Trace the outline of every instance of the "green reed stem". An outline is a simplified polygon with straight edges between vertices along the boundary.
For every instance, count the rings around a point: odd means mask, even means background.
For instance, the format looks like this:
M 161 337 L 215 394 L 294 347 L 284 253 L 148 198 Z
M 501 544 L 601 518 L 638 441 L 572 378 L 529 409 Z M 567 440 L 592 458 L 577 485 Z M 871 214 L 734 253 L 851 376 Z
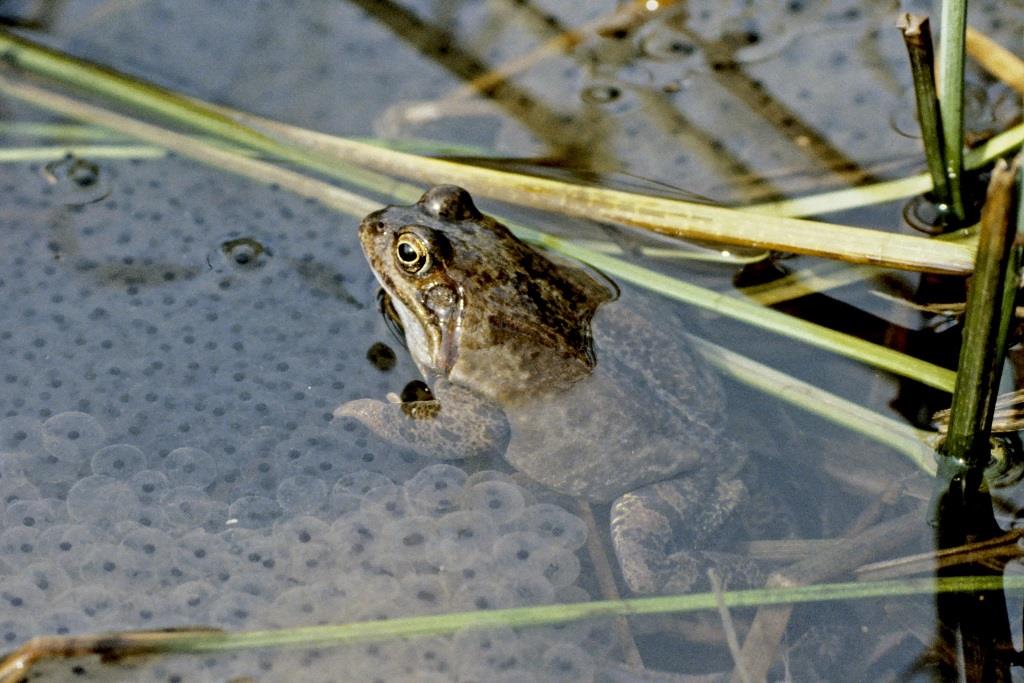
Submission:
M 963 123 L 965 42 L 967 0 L 943 0 L 941 9 L 942 31 L 939 53 L 941 88 L 939 96 L 942 130 L 945 150 L 944 157 L 950 192 L 950 210 L 957 220 L 962 222 L 967 218 L 963 195 L 963 147 L 964 127 Z
M 941 450 L 948 456 L 968 467 L 986 464 L 989 458 L 989 439 L 1000 372 L 1004 358 L 1006 337 L 1019 281 L 1020 248 L 1015 245 L 1016 230 L 1013 200 L 1019 163 L 1015 161 L 1012 166 L 1001 159 L 994 169 L 982 214 L 976 264 L 967 301 L 962 344 L 947 436 Z
M 908 53 L 914 85 L 918 116 L 927 163 L 935 194 L 939 201 L 947 206 L 951 204 L 951 192 L 946 170 L 944 139 L 935 84 L 934 54 L 929 20 L 927 16 L 905 13 L 900 17 L 899 24 Z
M 792 587 L 730 591 L 720 594 L 706 593 L 575 603 L 421 616 L 342 624 L 232 633 L 209 629 L 111 633 L 93 636 L 46 636 L 25 645 L 38 648 L 34 660 L 100 653 L 112 659 L 129 655 L 218 652 L 268 647 L 317 647 L 401 638 L 448 635 L 467 628 L 520 628 L 566 623 L 593 618 L 691 612 L 717 609 L 719 597 L 729 608 L 947 593 L 974 592 L 996 588 L 1024 589 L 1024 576 L 955 576 L 950 577 L 822 584 Z M 19 680 L 5 678 L 12 673 L 24 673 L 24 667 L 15 671 L 8 666 L 23 649 L 0 661 L 0 681 Z
M 923 472 L 934 476 L 936 469 L 934 450 L 935 433 L 916 428 L 903 421 L 884 416 L 866 407 L 698 337 L 687 335 L 701 355 L 722 373 L 768 396 L 788 403 L 832 423 L 860 434 L 901 453 Z

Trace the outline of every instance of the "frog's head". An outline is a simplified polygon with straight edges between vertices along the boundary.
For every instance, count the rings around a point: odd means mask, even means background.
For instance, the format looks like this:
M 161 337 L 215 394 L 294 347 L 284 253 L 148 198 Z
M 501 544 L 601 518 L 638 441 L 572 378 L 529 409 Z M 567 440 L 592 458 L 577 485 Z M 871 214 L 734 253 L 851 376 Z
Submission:
M 413 206 L 390 206 L 370 214 L 360 224 L 359 235 L 368 263 L 386 293 L 403 327 L 410 352 L 422 370 L 448 374 L 456 358 L 464 293 L 462 286 L 448 271 L 456 253 L 449 234 L 464 221 L 479 221 L 482 217 L 466 190 L 452 186 L 436 186 L 429 191 Z
M 497 361 L 506 362 L 512 353 L 516 368 L 544 354 L 585 359 L 591 357 L 589 322 L 597 306 L 613 297 L 609 287 L 575 266 L 558 264 L 518 240 L 505 226 L 479 212 L 466 190 L 448 184 L 431 188 L 413 206 L 391 206 L 366 216 L 358 232 L 368 263 L 384 289 L 404 329 L 409 350 L 424 375 L 442 374 L 484 391 Z

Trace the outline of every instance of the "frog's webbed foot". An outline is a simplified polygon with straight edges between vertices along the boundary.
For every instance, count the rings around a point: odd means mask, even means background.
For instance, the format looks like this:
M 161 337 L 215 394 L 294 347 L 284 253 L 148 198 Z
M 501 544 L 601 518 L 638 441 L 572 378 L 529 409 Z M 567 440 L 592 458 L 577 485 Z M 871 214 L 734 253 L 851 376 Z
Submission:
M 381 438 L 396 445 L 411 449 L 424 456 L 446 459 L 463 459 L 503 452 L 508 442 L 509 427 L 503 411 L 496 405 L 483 399 L 467 389 L 441 381 L 432 388 L 435 399 L 400 402 L 360 399 L 347 402 L 334 410 L 334 418 L 355 418 Z
M 708 587 L 708 569 L 714 569 L 727 587 L 738 588 L 759 585 L 762 580 L 761 570 L 754 561 L 735 554 L 711 550 L 712 538 L 747 500 L 747 487 L 740 479 L 710 475 L 693 474 L 649 485 L 623 495 L 614 502 L 611 511 L 611 537 L 624 579 L 632 592 L 646 595 L 690 592 Z

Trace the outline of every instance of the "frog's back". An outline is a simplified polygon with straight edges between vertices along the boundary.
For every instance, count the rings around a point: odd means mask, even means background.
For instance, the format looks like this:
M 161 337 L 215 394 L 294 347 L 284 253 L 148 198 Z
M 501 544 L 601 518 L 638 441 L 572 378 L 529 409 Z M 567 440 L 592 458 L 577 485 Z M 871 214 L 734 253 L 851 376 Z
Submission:
M 506 457 L 512 464 L 551 488 L 596 501 L 606 501 L 644 484 L 659 481 L 700 466 L 716 454 L 725 406 L 719 381 L 686 341 L 685 328 L 672 311 L 661 311 L 650 298 L 626 291 L 619 300 L 600 306 L 592 324 L 596 364 L 592 373 L 566 391 L 545 394 L 507 409 L 512 429 L 511 445 Z

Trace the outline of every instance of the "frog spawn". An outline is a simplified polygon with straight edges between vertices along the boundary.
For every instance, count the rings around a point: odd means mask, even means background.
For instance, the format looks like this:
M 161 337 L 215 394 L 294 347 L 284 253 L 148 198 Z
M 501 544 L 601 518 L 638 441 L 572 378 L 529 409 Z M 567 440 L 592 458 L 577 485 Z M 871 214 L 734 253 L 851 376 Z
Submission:
M 4 503 L 0 536 L 0 643 L 7 650 L 39 632 L 69 634 L 125 628 L 160 628 L 191 623 L 235 629 L 270 628 L 497 608 L 587 599 L 576 583 L 580 568 L 576 552 L 587 539 L 583 521 L 555 504 L 530 502 L 530 495 L 502 473 L 484 471 L 470 475 L 450 464 L 430 464 L 402 483 L 367 469 L 317 478 L 305 473 L 278 477 L 274 496 L 245 493 L 232 500 L 219 499 L 217 483 L 225 468 L 204 450 L 180 446 L 159 457 L 128 443 L 110 443 L 100 422 L 85 413 L 60 413 L 43 422 L 18 416 L 0 420 L 0 497 Z M 535 632 L 473 632 L 442 638 L 256 657 L 174 658 L 132 672 L 137 680 L 219 680 L 246 675 L 285 680 L 301 665 L 304 680 L 329 680 L 340 664 L 383 681 L 404 679 L 451 681 L 502 680 L 592 680 L 595 657 L 607 656 L 612 644 L 606 625 L 597 623 Z M 81 677 L 103 676 L 103 668 L 87 660 L 76 669 Z M 60 468 L 34 467 L 57 458 Z

